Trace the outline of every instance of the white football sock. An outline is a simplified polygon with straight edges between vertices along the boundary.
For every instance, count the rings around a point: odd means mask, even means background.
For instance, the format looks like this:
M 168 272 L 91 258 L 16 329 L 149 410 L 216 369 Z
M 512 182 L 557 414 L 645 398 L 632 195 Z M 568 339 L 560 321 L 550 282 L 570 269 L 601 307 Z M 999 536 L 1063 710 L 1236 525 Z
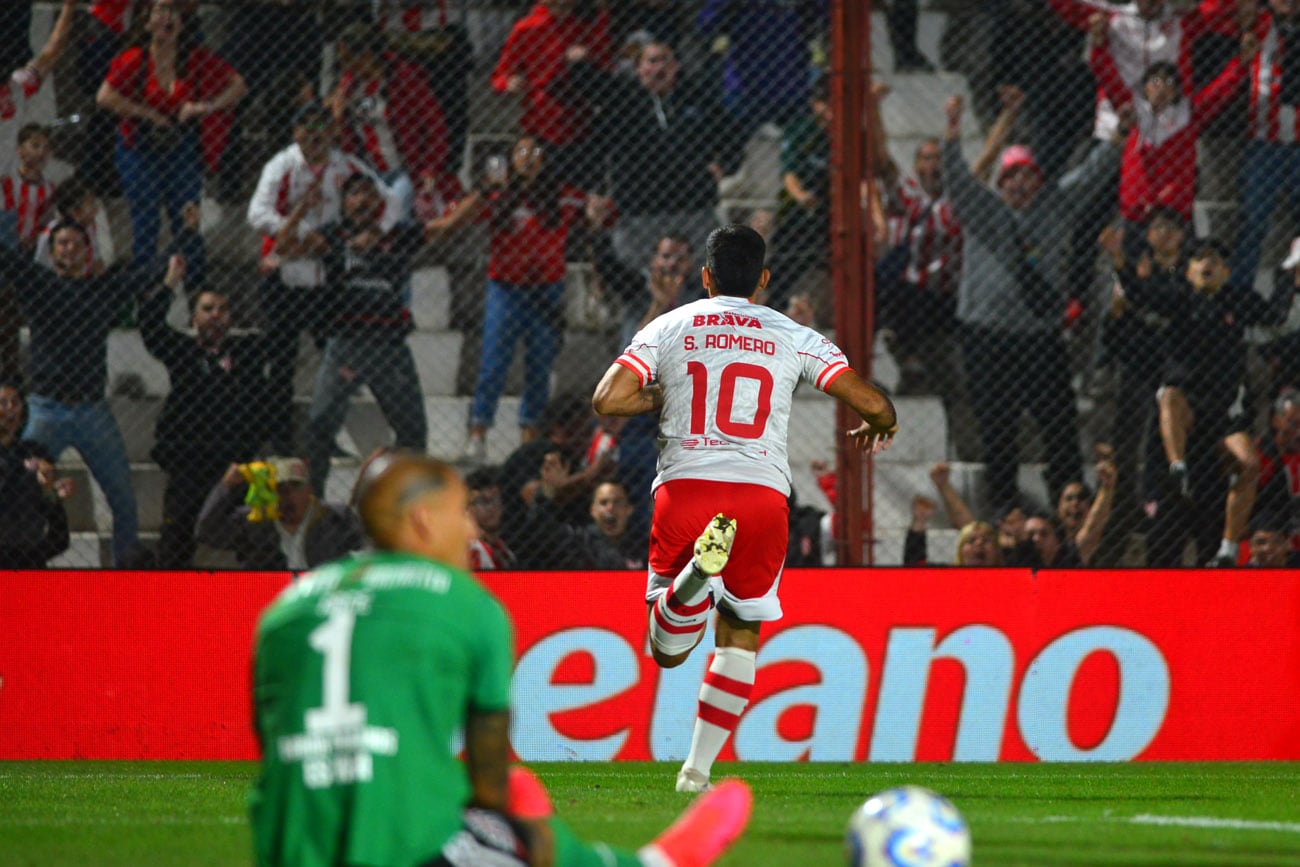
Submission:
M 728 738 L 735 730 L 741 716 L 748 704 L 756 673 L 756 652 L 731 647 L 722 647 L 717 649 L 700 688 L 698 711 L 692 738 L 691 748 L 682 769 L 693 769 L 708 778 L 714 762 Z
M 712 603 L 709 576 L 699 571 L 691 560 L 682 570 L 670 586 L 654 603 L 649 616 L 651 642 L 662 654 L 674 656 L 691 650 L 697 642 L 700 632 L 706 627 Z

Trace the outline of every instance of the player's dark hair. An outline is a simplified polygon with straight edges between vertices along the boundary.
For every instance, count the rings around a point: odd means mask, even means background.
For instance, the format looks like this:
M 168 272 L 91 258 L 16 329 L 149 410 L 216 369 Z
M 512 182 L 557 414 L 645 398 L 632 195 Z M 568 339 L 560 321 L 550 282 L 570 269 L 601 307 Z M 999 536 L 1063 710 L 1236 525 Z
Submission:
M 747 298 L 755 293 L 762 275 L 766 253 L 766 245 L 761 235 L 750 227 L 735 223 L 722 226 L 710 232 L 706 246 L 707 254 L 706 264 L 718 294 L 722 295 Z
M 44 126 L 38 123 L 29 123 L 22 126 L 18 132 L 16 141 L 19 146 L 23 145 L 32 138 L 36 136 L 43 136 L 49 139 L 50 135 L 49 130 Z
M 70 219 L 70 212 L 77 207 L 88 197 L 95 194 L 87 182 L 77 175 L 73 175 L 58 185 L 55 189 L 52 199 L 53 206 L 60 219 Z

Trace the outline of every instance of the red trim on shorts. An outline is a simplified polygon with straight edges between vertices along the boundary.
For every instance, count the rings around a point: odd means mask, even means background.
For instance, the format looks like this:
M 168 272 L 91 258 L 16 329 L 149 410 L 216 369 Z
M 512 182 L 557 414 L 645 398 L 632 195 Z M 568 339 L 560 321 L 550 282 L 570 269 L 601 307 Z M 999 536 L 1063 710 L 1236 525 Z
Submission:
M 692 560 L 695 541 L 719 511 L 737 520 L 737 533 L 727 564 L 720 577 L 728 595 L 739 600 L 761 599 L 771 591 L 783 569 L 788 546 L 789 520 L 788 498 L 781 492 L 765 485 L 690 479 L 674 479 L 661 484 L 656 490 L 651 532 L 649 566 L 655 574 L 667 577 L 676 576 Z

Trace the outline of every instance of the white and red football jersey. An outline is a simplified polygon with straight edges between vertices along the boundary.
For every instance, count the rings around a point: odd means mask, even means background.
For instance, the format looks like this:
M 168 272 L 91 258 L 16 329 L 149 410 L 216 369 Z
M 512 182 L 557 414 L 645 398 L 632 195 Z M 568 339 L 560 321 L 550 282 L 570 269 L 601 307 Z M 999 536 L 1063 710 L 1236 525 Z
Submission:
M 50 219 L 53 209 L 52 201 L 54 184 L 45 179 L 32 183 L 15 173 L 0 177 L 0 208 L 13 214 L 16 222 L 15 233 L 19 248 L 26 251 L 34 250 L 42 229 Z
M 820 334 L 765 306 L 752 304 L 743 298 L 720 296 L 693 302 L 657 317 L 638 333 L 616 362 L 635 373 L 643 386 L 655 380 L 664 386 L 665 398 L 660 420 L 661 449 L 655 486 L 669 480 L 686 478 L 765 485 L 788 495 L 792 486 L 787 453 L 787 432 L 794 391 L 802 380 L 822 391 L 850 368 L 841 349 Z

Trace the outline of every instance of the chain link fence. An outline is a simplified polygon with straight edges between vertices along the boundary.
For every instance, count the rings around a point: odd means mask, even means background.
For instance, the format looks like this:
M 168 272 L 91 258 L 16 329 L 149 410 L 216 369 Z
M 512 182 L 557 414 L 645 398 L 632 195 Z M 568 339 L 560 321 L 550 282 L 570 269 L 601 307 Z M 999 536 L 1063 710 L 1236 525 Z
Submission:
M 482 536 L 473 553 L 478 568 L 643 568 L 656 444 L 654 419 L 596 420 L 588 405 L 594 384 L 644 321 L 702 295 L 698 274 L 708 231 L 722 222 L 748 222 L 769 239 L 770 305 L 833 337 L 830 128 L 862 122 L 872 145 L 861 201 L 874 230 L 875 357 L 849 359 L 895 396 L 903 432 L 873 466 L 872 562 L 1161 567 L 1247 561 L 1284 566 L 1300 547 L 1300 339 L 1291 299 L 1298 275 L 1300 53 L 1287 50 L 1300 2 L 1025 0 L 876 3 L 871 32 L 873 112 L 843 112 L 830 98 L 830 0 L 551 1 L 118 2 L 12 3 L 0 44 L 10 83 L 0 108 L 4 209 L 0 217 L 0 436 L 4 436 L 3 565 L 303 568 L 361 543 L 348 501 L 363 458 L 389 445 L 420 447 L 465 469 Z M 792 565 L 828 565 L 834 555 L 835 402 L 806 388 L 791 419 Z M 249 522 L 275 469 L 279 516 Z

